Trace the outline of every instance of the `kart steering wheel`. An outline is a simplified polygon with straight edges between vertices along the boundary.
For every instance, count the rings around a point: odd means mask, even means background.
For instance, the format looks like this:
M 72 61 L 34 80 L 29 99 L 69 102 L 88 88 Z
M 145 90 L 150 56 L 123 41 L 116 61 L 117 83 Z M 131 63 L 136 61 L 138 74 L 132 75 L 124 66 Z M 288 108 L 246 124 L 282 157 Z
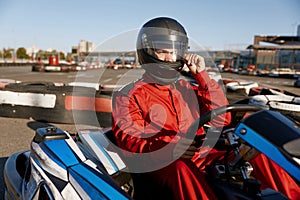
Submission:
M 229 112 L 254 112 L 259 111 L 264 109 L 262 107 L 246 104 L 232 104 L 230 105 L 226 105 L 210 111 L 201 116 L 193 122 L 191 126 L 189 128 L 186 134 L 186 137 L 190 139 L 194 139 L 195 140 L 196 133 L 195 133 L 198 129 L 202 127 L 210 121 L 216 117 L 222 114 Z

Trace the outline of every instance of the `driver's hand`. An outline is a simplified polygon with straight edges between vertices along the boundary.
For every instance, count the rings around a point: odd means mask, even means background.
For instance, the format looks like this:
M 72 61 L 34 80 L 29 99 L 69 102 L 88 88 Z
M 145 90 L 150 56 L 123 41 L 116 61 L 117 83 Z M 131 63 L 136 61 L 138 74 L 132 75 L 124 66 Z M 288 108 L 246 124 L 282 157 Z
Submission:
M 196 147 L 194 146 L 195 142 L 194 140 L 185 138 L 181 138 L 175 146 L 174 150 L 173 151 L 173 158 L 183 158 L 190 159 L 194 156 L 195 152 L 197 152 L 198 151 Z
M 205 71 L 205 63 L 204 58 L 199 55 L 195 54 L 186 54 L 184 57 L 184 61 L 186 65 L 189 69 L 192 74 L 196 74 L 202 72 L 204 69 Z

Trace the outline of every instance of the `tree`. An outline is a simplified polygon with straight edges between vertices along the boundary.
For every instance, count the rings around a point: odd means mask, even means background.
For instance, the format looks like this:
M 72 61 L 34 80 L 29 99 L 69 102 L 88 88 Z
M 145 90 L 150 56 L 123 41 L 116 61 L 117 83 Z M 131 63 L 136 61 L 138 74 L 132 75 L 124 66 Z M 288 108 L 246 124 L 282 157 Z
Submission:
M 28 59 L 29 57 L 30 56 L 26 53 L 26 49 L 22 47 L 21 47 L 17 49 L 16 55 L 18 59 Z
M 59 52 L 60 58 L 60 60 L 65 60 L 65 54 L 63 52 Z
M 38 58 L 40 58 L 42 60 L 48 59 L 48 57 L 46 53 L 42 50 L 39 50 L 38 53 Z
M 13 55 L 12 56 L 12 52 L 15 50 L 11 48 L 7 49 L 3 48 L 3 58 L 11 59 Z

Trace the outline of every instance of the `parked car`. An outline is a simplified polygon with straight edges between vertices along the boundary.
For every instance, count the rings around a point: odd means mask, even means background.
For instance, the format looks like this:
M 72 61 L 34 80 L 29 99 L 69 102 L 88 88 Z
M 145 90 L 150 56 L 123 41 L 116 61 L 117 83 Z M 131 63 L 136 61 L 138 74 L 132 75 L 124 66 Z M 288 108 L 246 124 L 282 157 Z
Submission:
M 116 58 L 113 62 L 112 66 L 109 67 L 112 67 L 114 69 L 125 68 L 130 69 L 138 67 L 136 65 L 136 64 L 135 60 L 123 60 L 120 58 Z

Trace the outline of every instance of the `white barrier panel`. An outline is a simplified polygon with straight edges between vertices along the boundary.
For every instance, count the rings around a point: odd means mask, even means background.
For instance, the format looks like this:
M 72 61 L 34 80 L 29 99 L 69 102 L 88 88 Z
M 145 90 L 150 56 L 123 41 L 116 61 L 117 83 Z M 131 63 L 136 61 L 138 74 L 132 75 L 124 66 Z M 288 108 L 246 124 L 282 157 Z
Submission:
M 100 87 L 99 83 L 95 83 L 81 82 L 71 82 L 66 85 L 71 86 L 77 86 L 86 87 L 93 88 L 98 91 L 99 91 Z
M 9 104 L 13 105 L 30 106 L 48 108 L 55 108 L 56 96 L 55 94 L 51 94 L 31 93 L 24 93 L 8 91 L 0 91 L 0 104 Z

